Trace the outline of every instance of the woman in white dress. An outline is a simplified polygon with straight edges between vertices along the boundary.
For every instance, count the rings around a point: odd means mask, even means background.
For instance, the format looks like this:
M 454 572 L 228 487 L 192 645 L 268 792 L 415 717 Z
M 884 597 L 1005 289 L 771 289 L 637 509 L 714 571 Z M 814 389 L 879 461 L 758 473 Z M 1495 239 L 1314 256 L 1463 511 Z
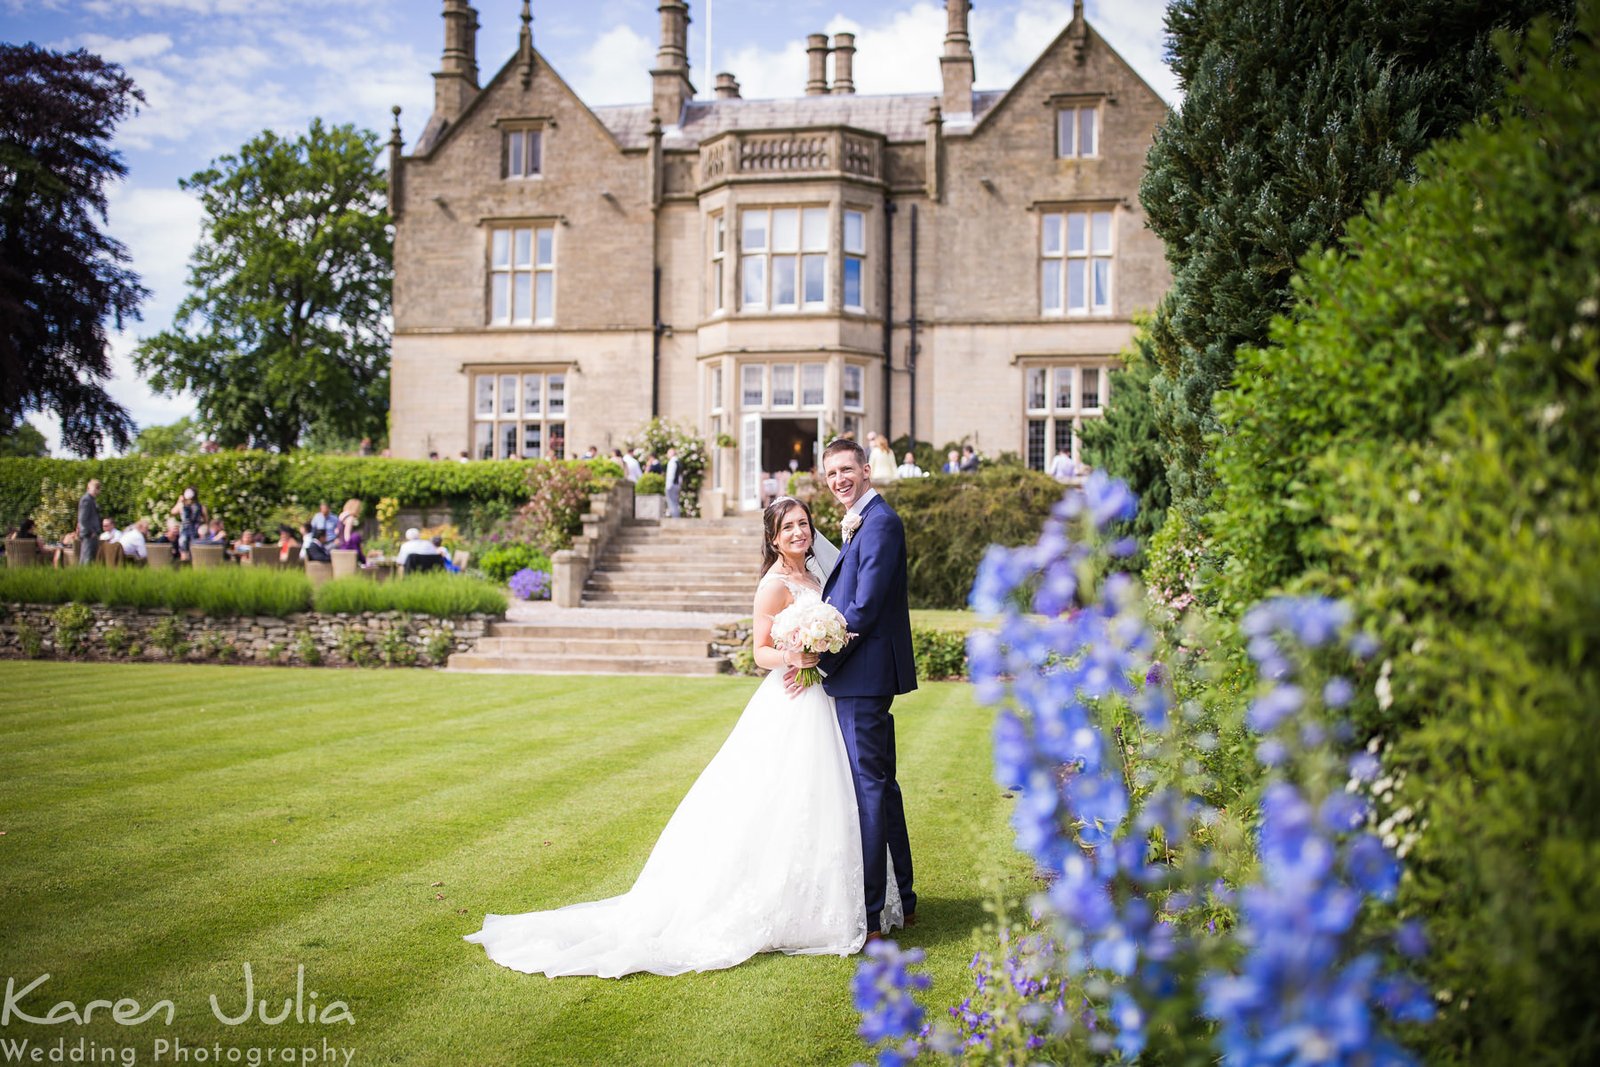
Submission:
M 832 701 L 818 684 L 792 698 L 784 691 L 785 668 L 814 665 L 817 657 L 772 646 L 773 617 L 798 599 L 820 597 L 820 585 L 807 570 L 814 539 L 809 508 L 793 498 L 780 497 L 764 510 L 763 575 L 755 593 L 754 660 L 768 671 L 724 744 L 681 802 L 631 889 L 623 895 L 548 911 L 486 916 L 481 930 L 464 938 L 484 946 L 491 960 L 525 973 L 614 977 L 643 970 L 664 975 L 731 967 L 760 952 L 848 955 L 861 949 L 867 933 L 859 825 L 851 770 Z M 899 920 L 891 900 L 883 928 Z

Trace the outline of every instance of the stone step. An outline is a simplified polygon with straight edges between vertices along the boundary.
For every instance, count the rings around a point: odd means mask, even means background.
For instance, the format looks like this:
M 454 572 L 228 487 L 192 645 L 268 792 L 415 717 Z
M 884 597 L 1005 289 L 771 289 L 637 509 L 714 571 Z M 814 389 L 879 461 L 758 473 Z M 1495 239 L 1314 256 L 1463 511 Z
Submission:
M 702 578 L 695 575 L 683 574 L 671 575 L 659 573 L 653 574 L 631 569 L 612 571 L 598 571 L 590 575 L 588 589 L 617 589 L 658 590 L 662 592 L 714 592 L 747 594 L 754 595 L 757 579 L 713 577 Z
M 754 597 L 734 598 L 721 595 L 711 596 L 678 595 L 658 598 L 646 593 L 620 593 L 604 591 L 584 592 L 583 606 L 611 608 L 626 607 L 640 610 L 679 611 L 715 614 L 730 619 L 749 617 L 752 611 Z
M 487 637 L 480 639 L 474 650 L 474 654 L 490 656 L 525 655 L 568 655 L 645 658 L 650 659 L 673 658 L 709 658 L 711 654 L 709 641 L 679 640 L 639 640 L 608 638 L 551 637 L 534 638 L 518 637 Z
M 671 657 L 653 657 L 649 658 L 554 654 L 511 654 L 497 655 L 474 653 L 456 653 L 448 659 L 448 670 L 459 671 L 546 674 L 638 674 L 661 675 L 714 675 L 726 672 L 726 661 L 719 659 Z
M 659 626 L 569 625 L 561 623 L 528 623 L 492 622 L 486 635 L 491 638 L 545 639 L 623 640 L 634 641 L 691 641 L 708 643 L 716 637 L 715 628 L 702 624 L 679 626 Z

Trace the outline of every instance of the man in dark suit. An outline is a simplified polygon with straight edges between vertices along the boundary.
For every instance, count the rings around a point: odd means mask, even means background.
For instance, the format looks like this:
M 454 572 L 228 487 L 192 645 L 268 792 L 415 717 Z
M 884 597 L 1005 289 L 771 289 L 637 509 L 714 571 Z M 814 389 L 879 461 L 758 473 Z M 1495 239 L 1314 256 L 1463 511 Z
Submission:
M 79 501 L 76 525 L 76 530 L 79 541 L 80 563 L 86 565 L 92 563 L 95 559 L 102 531 L 102 519 L 96 499 L 102 485 L 98 479 L 91 479 L 88 483 L 86 492 Z
M 824 690 L 833 697 L 854 777 L 862 835 L 868 936 L 881 936 L 881 915 L 887 895 L 887 855 L 890 859 L 908 925 L 915 921 L 912 861 L 901 791 L 897 783 L 894 723 L 890 710 L 894 697 L 916 689 L 907 592 L 907 560 L 903 525 L 898 515 L 871 486 L 866 454 L 856 442 L 842 439 L 831 442 L 823 452 L 823 470 L 828 486 L 847 512 L 842 524 L 845 542 L 824 589 L 824 598 L 843 614 L 853 638 L 841 652 L 820 657 Z

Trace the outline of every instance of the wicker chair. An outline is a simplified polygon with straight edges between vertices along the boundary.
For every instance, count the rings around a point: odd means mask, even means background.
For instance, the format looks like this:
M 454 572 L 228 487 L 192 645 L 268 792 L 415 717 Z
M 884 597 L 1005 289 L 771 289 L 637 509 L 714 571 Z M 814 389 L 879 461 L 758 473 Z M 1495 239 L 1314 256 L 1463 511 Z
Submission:
M 330 580 L 334 577 L 333 564 L 307 560 L 305 564 L 305 572 L 312 585 L 316 586 Z
M 5 545 L 6 564 L 8 568 L 30 566 L 36 563 L 38 558 L 38 540 L 34 538 L 15 538 L 6 540 Z
M 451 561 L 460 571 L 465 572 L 470 564 L 471 558 L 471 552 L 467 550 L 456 551 Z
M 355 576 L 360 572 L 357 549 L 330 549 L 332 572 L 334 579 Z
M 225 554 L 226 546 L 221 543 L 202 543 L 196 542 L 189 545 L 193 569 L 206 569 L 221 566 L 225 561 Z
M 95 562 L 112 568 L 118 568 L 123 564 L 125 556 L 123 549 L 120 543 L 114 541 L 100 542 L 97 549 Z
M 175 560 L 170 543 L 160 542 L 152 542 L 147 545 L 147 565 L 152 569 L 160 569 L 165 570 L 173 568 Z

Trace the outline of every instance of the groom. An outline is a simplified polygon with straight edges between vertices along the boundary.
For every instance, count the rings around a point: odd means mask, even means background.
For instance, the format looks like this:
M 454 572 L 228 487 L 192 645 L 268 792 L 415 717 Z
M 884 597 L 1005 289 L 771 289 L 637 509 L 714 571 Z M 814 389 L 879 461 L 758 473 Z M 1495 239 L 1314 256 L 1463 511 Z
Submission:
M 894 723 L 890 710 L 894 696 L 916 689 L 907 592 L 907 568 L 904 530 L 899 516 L 870 485 L 865 451 L 853 440 L 836 439 L 825 447 L 822 468 L 828 486 L 847 513 L 843 521 L 844 543 L 824 587 L 824 598 L 845 616 L 848 631 L 857 635 L 841 652 L 820 657 L 824 690 L 835 699 L 841 731 L 853 772 L 861 829 L 869 940 L 881 936 L 881 913 L 886 903 L 887 854 L 891 857 L 907 924 L 915 922 L 916 896 L 912 887 L 912 861 L 901 792 L 897 782 Z

